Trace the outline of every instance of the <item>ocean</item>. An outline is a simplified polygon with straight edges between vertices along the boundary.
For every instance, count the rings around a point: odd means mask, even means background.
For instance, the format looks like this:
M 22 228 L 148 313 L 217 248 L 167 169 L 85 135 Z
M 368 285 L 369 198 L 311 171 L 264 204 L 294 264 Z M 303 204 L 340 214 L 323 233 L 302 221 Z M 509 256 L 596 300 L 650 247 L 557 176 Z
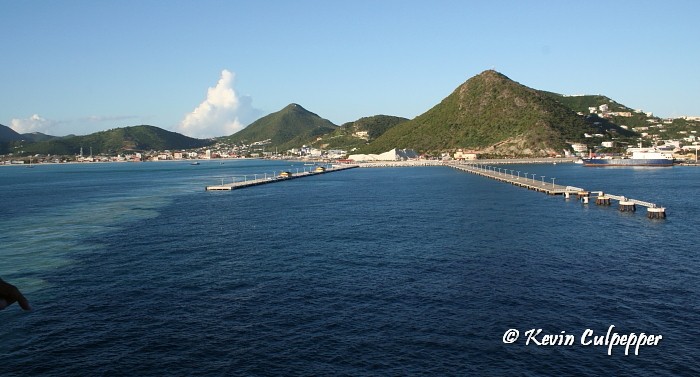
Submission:
M 446 167 L 354 169 L 227 192 L 205 192 L 204 186 L 304 168 L 303 164 L 285 161 L 229 160 L 203 162 L 197 167 L 185 162 L 78 164 L 0 167 L 0 277 L 20 288 L 35 309 L 24 314 L 16 305 L 0 311 L 0 376 L 163 375 L 319 376 L 616 375 L 700 375 L 700 260 L 697 247 L 700 212 L 700 169 L 695 167 L 649 168 L 587 168 L 573 164 L 512 165 L 509 169 L 545 177 L 543 181 L 599 190 L 666 206 L 666 220 L 649 220 L 643 207 L 631 213 L 534 192 Z M 644 345 L 636 347 L 644 332 Z

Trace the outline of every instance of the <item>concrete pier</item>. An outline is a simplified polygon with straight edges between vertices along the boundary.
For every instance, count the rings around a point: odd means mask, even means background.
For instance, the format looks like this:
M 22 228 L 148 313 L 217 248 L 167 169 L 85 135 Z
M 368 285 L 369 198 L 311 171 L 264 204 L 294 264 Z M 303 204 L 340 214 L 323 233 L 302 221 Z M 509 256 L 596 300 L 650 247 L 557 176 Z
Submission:
M 542 177 L 535 174 L 530 174 L 527 176 L 518 174 L 517 178 L 513 173 L 513 170 L 500 168 L 487 169 L 483 168 L 479 165 L 468 165 L 451 164 L 447 165 L 456 169 L 475 174 L 524 188 L 552 195 L 556 195 L 575 194 L 580 195 L 584 190 L 576 187 L 559 185 L 552 182 L 545 182 Z
M 448 164 L 447 166 L 470 173 L 493 179 L 527 189 L 545 193 L 549 195 L 564 195 L 567 200 L 572 195 L 576 195 L 578 200 L 584 204 L 588 204 L 592 194 L 595 194 L 595 204 L 603 206 L 611 206 L 611 200 L 618 200 L 618 209 L 623 212 L 635 212 L 637 205 L 647 207 L 647 217 L 651 219 L 662 219 L 666 218 L 665 208 L 652 203 L 610 194 L 606 194 L 601 191 L 588 191 L 582 188 L 555 184 L 555 179 L 551 178 L 551 183 L 545 181 L 545 176 L 538 175 L 534 173 L 522 173 L 518 172 L 516 177 L 515 170 L 502 167 L 498 167 L 482 164 Z
M 357 165 L 333 165 L 330 167 L 319 166 L 309 171 L 298 172 L 282 171 L 278 174 L 268 174 L 264 173 L 251 175 L 257 178 L 251 179 L 250 180 L 246 178 L 243 180 L 225 184 L 208 186 L 204 187 L 206 191 L 229 191 L 237 189 L 284 181 L 293 179 L 306 177 L 357 168 Z M 256 177 L 260 175 L 260 179 Z

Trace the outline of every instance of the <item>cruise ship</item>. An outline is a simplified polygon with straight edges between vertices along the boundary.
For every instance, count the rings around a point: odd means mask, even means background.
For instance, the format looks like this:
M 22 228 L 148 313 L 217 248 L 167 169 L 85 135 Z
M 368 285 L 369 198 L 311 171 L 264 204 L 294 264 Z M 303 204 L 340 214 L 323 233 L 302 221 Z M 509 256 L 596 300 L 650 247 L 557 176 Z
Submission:
M 669 167 L 673 165 L 674 161 L 672 152 L 668 151 L 660 150 L 654 147 L 648 148 L 643 148 L 628 148 L 628 153 L 631 152 L 631 157 L 624 157 L 616 158 L 606 157 L 582 159 L 584 166 L 600 167 L 619 166 L 654 166 Z

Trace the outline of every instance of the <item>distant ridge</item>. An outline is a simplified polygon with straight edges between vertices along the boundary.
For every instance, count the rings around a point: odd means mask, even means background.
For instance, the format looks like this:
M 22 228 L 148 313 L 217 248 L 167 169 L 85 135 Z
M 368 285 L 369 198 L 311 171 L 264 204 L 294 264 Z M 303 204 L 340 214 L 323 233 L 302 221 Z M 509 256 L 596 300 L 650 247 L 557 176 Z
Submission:
M 0 124 L 0 142 L 6 142 L 17 141 L 22 140 L 22 135 L 18 133 L 9 127 Z
M 229 136 L 220 138 L 218 140 L 238 144 L 244 143 L 249 144 L 269 140 L 268 148 L 276 147 L 283 150 L 300 146 L 318 136 L 334 131 L 338 127 L 331 122 L 304 108 L 300 105 L 293 103 L 288 105 L 281 110 L 263 117 L 252 123 L 242 130 Z
M 401 117 L 385 115 L 374 115 L 376 116 L 364 117 L 352 122 L 345 123 L 332 132 L 323 136 L 320 140 L 314 140 L 309 143 L 314 146 L 325 149 L 349 149 L 362 147 L 382 135 L 388 130 L 401 123 L 408 121 L 408 119 Z
M 111 154 L 138 151 L 175 149 L 187 149 L 201 147 L 213 144 L 214 141 L 191 138 L 178 133 L 147 125 L 139 125 L 108 130 L 86 135 L 52 139 L 27 145 L 25 149 L 32 153 L 64 155 L 74 155 L 80 152 L 81 147 L 86 151 L 91 147 L 94 154 Z
M 395 148 L 408 148 L 426 152 L 435 152 L 460 148 L 481 150 L 486 153 L 504 156 L 544 156 L 558 154 L 569 148 L 567 142 L 582 140 L 584 133 L 599 133 L 599 128 L 543 92 L 524 86 L 493 70 L 489 70 L 471 78 L 457 88 L 437 105 L 414 119 L 392 128 L 361 151 L 365 153 L 378 153 Z

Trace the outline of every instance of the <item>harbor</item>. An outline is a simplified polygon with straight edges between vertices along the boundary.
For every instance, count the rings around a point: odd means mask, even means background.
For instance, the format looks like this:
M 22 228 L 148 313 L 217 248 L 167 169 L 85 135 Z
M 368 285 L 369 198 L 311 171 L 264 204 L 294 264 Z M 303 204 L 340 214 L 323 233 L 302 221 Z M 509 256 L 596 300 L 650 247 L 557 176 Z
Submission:
M 205 191 L 227 191 L 266 184 L 285 181 L 300 178 L 313 176 L 346 170 L 359 167 L 356 165 L 318 165 L 307 170 L 304 167 L 301 172 L 297 167 L 295 172 L 288 170 L 284 170 L 279 172 L 275 171 L 271 173 L 250 174 L 241 176 L 230 176 L 231 182 L 225 183 L 225 177 L 221 177 L 221 185 L 206 186 Z
M 567 199 L 574 196 L 584 204 L 588 204 L 591 198 L 595 198 L 595 204 L 601 206 L 610 206 L 613 200 L 617 200 L 619 212 L 636 212 L 637 206 L 647 207 L 647 217 L 651 219 L 662 219 L 666 218 L 665 208 L 650 202 L 630 198 L 620 195 L 615 195 L 599 191 L 589 191 L 582 188 L 554 183 L 557 178 L 549 178 L 550 182 L 543 176 L 535 173 L 523 172 L 511 169 L 483 164 L 448 164 L 447 166 L 463 171 L 531 190 L 551 195 L 562 195 Z
M 228 191 L 255 186 L 351 169 L 361 167 L 438 166 L 447 166 L 458 170 L 549 195 L 561 195 L 568 199 L 574 197 L 586 206 L 592 201 L 599 206 L 611 206 L 616 200 L 619 212 L 636 212 L 638 207 L 645 207 L 648 219 L 666 219 L 666 208 L 651 202 L 635 199 L 622 195 L 617 195 L 598 190 L 589 190 L 556 182 L 556 178 L 547 178 L 536 173 L 518 171 L 499 164 L 475 163 L 446 163 L 441 160 L 434 163 L 398 162 L 394 164 L 378 163 L 350 164 L 336 164 L 316 165 L 300 169 L 295 167 L 295 171 L 284 170 L 267 173 L 250 174 L 226 177 L 219 177 L 221 184 L 206 186 L 205 191 Z M 498 163 L 505 162 L 501 159 Z

